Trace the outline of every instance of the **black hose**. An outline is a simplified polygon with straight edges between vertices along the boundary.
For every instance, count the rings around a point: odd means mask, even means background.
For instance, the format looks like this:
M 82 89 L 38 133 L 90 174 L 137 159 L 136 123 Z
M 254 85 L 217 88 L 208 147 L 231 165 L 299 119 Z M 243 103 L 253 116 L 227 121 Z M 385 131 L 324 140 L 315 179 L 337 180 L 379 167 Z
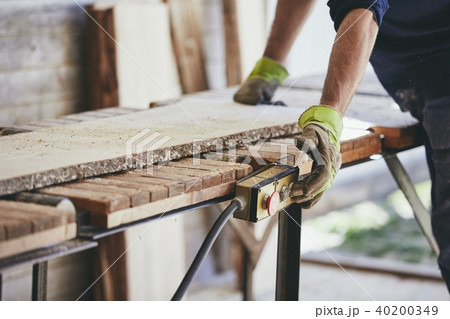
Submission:
M 237 200 L 232 200 L 228 207 L 223 211 L 210 230 L 208 234 L 203 242 L 192 263 L 177 290 L 170 301 L 180 301 L 183 297 L 191 282 L 195 276 L 208 253 L 220 232 L 228 220 L 234 212 L 241 208 L 241 203 Z

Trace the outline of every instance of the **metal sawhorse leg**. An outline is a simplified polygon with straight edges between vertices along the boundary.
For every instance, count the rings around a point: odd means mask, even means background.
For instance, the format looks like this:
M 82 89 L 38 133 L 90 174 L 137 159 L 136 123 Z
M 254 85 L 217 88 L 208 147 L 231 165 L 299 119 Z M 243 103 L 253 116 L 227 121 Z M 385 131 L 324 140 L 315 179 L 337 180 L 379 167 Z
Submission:
M 428 242 L 433 251 L 438 255 L 439 253 L 439 248 L 434 238 L 431 226 L 431 218 L 430 214 L 423 204 L 418 196 L 410 179 L 407 173 L 396 154 L 388 154 L 384 155 L 384 159 L 392 175 L 408 201 L 413 210 L 415 218 L 418 223 Z
M 278 242 L 277 261 L 276 284 L 276 301 L 295 301 L 299 300 L 300 260 L 301 225 L 302 216 L 300 204 L 293 203 L 284 211 L 280 211 L 278 214 Z
M 300 245 L 301 223 L 301 206 L 297 204 L 292 204 L 287 209 L 283 210 L 278 213 L 278 240 L 277 263 L 276 286 L 276 300 L 298 300 L 299 294 Z M 255 239 L 253 232 L 253 224 L 243 225 L 240 221 L 236 222 L 232 219 L 229 221 L 239 239 L 244 252 L 243 265 L 243 278 L 242 282 L 243 300 L 253 300 L 253 291 L 252 287 L 253 281 L 253 271 L 258 261 L 264 247 L 269 237 L 271 229 L 276 223 L 276 219 L 272 218 L 264 233 L 263 238 L 259 241 Z
M 298 300 L 299 294 L 300 249 L 301 225 L 301 206 L 297 204 L 293 204 L 284 212 L 279 212 L 277 267 L 276 292 L 276 300 Z M 412 208 L 416 219 L 430 246 L 437 255 L 439 254 L 439 249 L 432 232 L 430 214 L 423 204 L 418 196 L 410 179 L 405 169 L 395 154 L 389 154 L 384 156 L 385 161 L 392 175 L 408 201 Z
M 32 277 L 32 301 L 43 301 L 47 300 L 47 279 L 48 265 L 48 261 L 44 261 L 37 263 L 33 264 Z

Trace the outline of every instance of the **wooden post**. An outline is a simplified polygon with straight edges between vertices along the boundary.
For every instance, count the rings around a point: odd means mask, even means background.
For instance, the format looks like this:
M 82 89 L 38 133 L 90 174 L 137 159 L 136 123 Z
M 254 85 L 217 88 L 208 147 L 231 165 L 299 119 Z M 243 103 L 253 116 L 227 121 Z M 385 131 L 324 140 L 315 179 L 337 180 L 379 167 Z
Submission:
M 96 260 L 96 270 L 95 279 L 102 276 L 94 287 L 94 299 L 100 301 L 121 301 L 128 300 L 128 286 L 126 260 L 126 255 L 121 256 L 126 249 L 124 232 L 121 232 L 98 240 L 98 244 Z
M 241 57 L 239 39 L 238 21 L 236 0 L 222 0 L 223 9 L 223 13 L 225 36 L 226 64 L 226 70 L 227 82 L 228 86 L 239 85 L 242 81 L 242 74 Z
M 200 7 L 202 6 L 198 0 L 167 0 L 169 7 L 170 15 L 171 35 L 179 73 L 183 93 L 191 93 L 201 91 L 208 89 L 206 74 L 204 63 L 204 55 L 202 41 L 201 14 Z
M 114 38 L 115 34 L 113 16 L 113 8 L 102 10 L 95 10 L 93 4 L 86 7 L 89 16 L 86 25 L 87 33 L 87 48 L 89 52 L 87 60 L 87 72 L 88 98 L 89 108 L 94 109 L 118 106 L 119 102 L 118 89 L 118 81 L 116 67 L 116 45 L 112 38 Z

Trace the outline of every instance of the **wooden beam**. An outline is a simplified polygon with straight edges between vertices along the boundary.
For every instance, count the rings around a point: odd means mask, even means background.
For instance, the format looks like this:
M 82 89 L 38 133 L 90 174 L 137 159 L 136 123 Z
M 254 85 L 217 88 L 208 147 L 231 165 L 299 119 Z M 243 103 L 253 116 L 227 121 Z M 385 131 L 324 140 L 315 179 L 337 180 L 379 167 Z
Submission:
M 206 90 L 208 87 L 204 62 L 203 44 L 201 22 L 201 1 L 197 0 L 168 0 L 169 8 L 172 41 L 179 73 L 183 93 L 191 93 Z
M 188 193 L 182 194 L 155 202 L 152 202 L 141 206 L 125 209 L 108 214 L 95 214 L 91 216 L 91 224 L 102 227 L 110 228 L 135 221 L 165 213 L 177 209 L 212 199 L 227 195 L 233 193 L 235 185 L 234 181 L 228 183 Z
M 95 271 L 94 278 L 99 278 L 94 287 L 94 299 L 98 301 L 124 301 L 128 300 L 128 280 L 126 255 L 122 255 L 127 249 L 124 231 L 105 237 L 98 240 L 98 246 L 96 250 L 95 267 Z
M 89 5 L 85 8 L 91 17 L 86 17 L 87 51 L 88 49 L 87 60 L 87 76 L 88 103 L 91 109 L 96 109 L 119 106 L 118 77 L 116 66 L 116 45 L 113 39 L 115 39 L 115 27 L 113 17 L 113 8 L 108 8 L 101 10 L 95 8 L 95 5 Z
M 225 43 L 226 69 L 227 85 L 232 86 L 239 85 L 242 81 L 242 76 L 241 57 L 239 36 L 238 17 L 236 0 L 222 0 L 224 25 Z

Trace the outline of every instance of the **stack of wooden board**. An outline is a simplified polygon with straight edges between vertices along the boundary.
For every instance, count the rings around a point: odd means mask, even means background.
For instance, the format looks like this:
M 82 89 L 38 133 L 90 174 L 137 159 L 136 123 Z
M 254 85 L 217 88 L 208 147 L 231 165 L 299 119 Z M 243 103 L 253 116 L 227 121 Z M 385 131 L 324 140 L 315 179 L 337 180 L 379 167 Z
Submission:
M 169 162 L 159 166 L 155 165 L 143 170 L 137 170 L 124 173 L 89 179 L 74 183 L 69 183 L 59 186 L 45 188 L 39 191 L 45 194 L 69 197 L 76 207 L 90 212 L 91 216 L 90 220 L 92 225 L 109 228 L 157 215 L 212 199 L 232 194 L 234 190 L 236 180 L 251 173 L 253 169 L 248 165 L 219 162 L 201 159 L 186 158 L 178 161 Z
M 235 89 L 205 92 L 186 96 L 180 101 L 173 104 L 148 110 L 119 112 L 120 109 L 102 110 L 73 116 L 71 124 L 57 120 L 46 127 L 37 123 L 31 128 L 33 132 L 4 136 L 0 140 L 0 146 L 4 151 L 3 168 L 0 172 L 0 195 L 7 195 L 26 190 L 41 188 L 42 192 L 70 197 L 78 208 L 91 211 L 93 225 L 113 227 L 161 213 L 232 193 L 235 180 L 240 178 L 238 173 L 242 168 L 247 172 L 273 161 L 280 161 L 292 165 L 300 165 L 302 173 L 310 171 L 312 162 L 295 148 L 293 140 L 300 129 L 295 121 L 305 108 L 317 101 L 321 92 L 314 90 L 280 88 L 277 93 L 290 107 L 268 106 L 254 107 L 233 103 L 231 98 Z M 384 135 L 390 131 L 400 132 L 414 127 L 417 122 L 408 115 L 388 106 L 393 103 L 389 97 L 356 96 L 353 100 L 349 113 L 344 119 L 345 128 L 341 143 L 341 150 L 344 164 L 364 159 L 381 152 L 381 135 L 394 144 L 401 140 L 397 133 Z M 164 137 L 170 137 L 165 143 L 149 149 L 136 147 L 130 151 L 127 144 L 146 130 Z M 154 170 L 136 170 L 136 160 L 148 157 L 149 153 L 155 156 L 147 164 Z M 205 155 L 201 160 L 191 156 L 201 153 Z M 382 128 L 379 135 L 368 131 Z M 228 147 L 229 151 L 209 153 Z M 153 142 L 145 139 L 152 136 L 143 134 L 144 142 Z M 153 164 L 162 161 L 169 162 L 161 166 Z M 248 145 L 233 149 L 232 145 Z M 236 162 L 250 165 L 237 166 Z M 238 175 L 230 177 L 232 170 Z
M 16 201 L 0 200 L 0 258 L 2 258 L 50 245 L 74 238 L 76 235 L 76 226 L 75 211 L 66 210 L 50 206 Z
M 299 166 L 301 175 L 310 172 L 312 165 L 312 161 L 305 153 L 300 151 L 295 147 L 293 138 L 265 140 L 246 146 L 242 146 L 232 149 L 203 153 L 202 158 L 196 157 L 187 157 L 180 160 L 169 161 L 156 165 L 152 165 L 144 169 L 131 171 L 124 173 L 85 179 L 79 182 L 65 184 L 41 189 L 39 192 L 44 194 L 69 197 L 78 209 L 90 212 L 90 223 L 95 226 L 110 228 L 139 220 L 220 197 L 233 194 L 236 180 L 246 176 L 256 169 L 276 161 L 285 164 Z M 342 142 L 342 151 L 344 163 L 363 159 L 380 152 L 381 146 L 381 140 L 375 133 L 357 131 L 347 135 L 350 137 Z
M 300 174 L 306 174 L 310 172 L 313 162 L 304 152 L 300 152 L 295 145 L 296 134 L 291 137 L 283 138 L 278 138 L 256 142 L 249 146 L 239 147 L 235 149 L 225 150 L 203 154 L 204 158 L 249 164 L 255 169 L 260 168 L 270 163 L 277 161 L 283 164 L 299 166 L 300 170 Z M 381 153 L 382 140 L 379 135 L 366 130 L 344 129 L 341 139 L 341 152 L 343 164 L 349 164 L 353 162 L 367 159 L 374 155 Z

